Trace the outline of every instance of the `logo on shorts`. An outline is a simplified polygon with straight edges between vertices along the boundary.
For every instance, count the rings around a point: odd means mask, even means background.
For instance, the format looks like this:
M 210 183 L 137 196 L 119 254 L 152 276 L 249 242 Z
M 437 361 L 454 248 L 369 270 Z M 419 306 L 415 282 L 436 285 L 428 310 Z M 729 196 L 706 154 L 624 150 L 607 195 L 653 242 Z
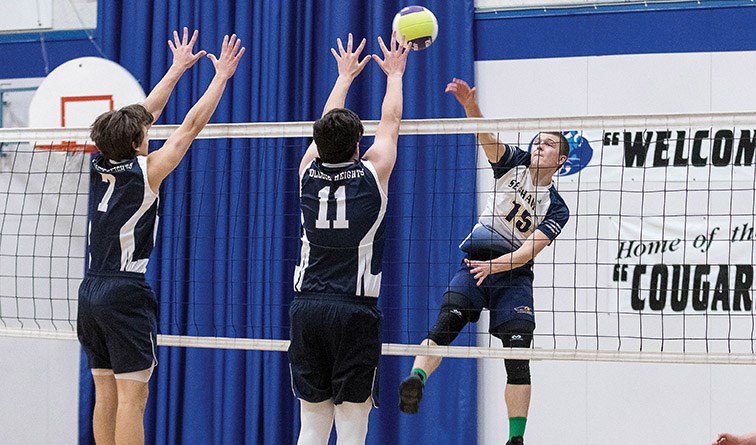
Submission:
M 525 314 L 532 315 L 533 311 L 531 307 L 527 306 L 519 306 L 514 308 L 514 311 L 521 314 Z
M 462 316 L 462 314 L 460 310 L 458 309 L 451 309 L 449 312 L 461 318 Z
M 516 334 L 511 336 L 510 341 L 521 341 L 523 340 L 522 335 L 518 334 Z

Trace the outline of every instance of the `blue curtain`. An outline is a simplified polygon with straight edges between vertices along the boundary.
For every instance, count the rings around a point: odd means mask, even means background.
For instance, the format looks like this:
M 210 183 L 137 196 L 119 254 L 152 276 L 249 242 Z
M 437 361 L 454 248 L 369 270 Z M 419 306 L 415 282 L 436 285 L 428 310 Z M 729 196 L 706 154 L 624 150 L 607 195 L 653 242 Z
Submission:
M 197 140 L 175 173 L 166 180 L 161 191 L 161 226 L 147 276 L 160 301 L 160 333 L 169 334 L 275 339 L 288 339 L 288 306 L 293 296 L 291 280 L 298 252 L 299 223 L 297 167 L 308 141 L 303 139 L 229 140 Z M 218 123 L 301 121 L 317 119 L 338 73 L 329 49 L 349 32 L 368 39 L 366 53 L 380 53 L 376 36 L 389 37 L 391 20 L 406 1 L 314 0 L 279 1 L 185 0 L 143 1 L 99 1 L 97 39 L 107 56 L 132 72 L 147 92 L 164 74 L 172 60 L 166 42 L 173 30 L 184 26 L 200 30 L 199 47 L 215 54 L 224 33 L 237 33 L 248 51 L 211 121 Z M 475 148 L 471 136 L 401 136 L 397 167 L 391 181 L 381 306 L 384 313 L 383 342 L 416 343 L 423 339 L 435 318 L 444 288 L 462 256 L 456 246 L 469 230 L 475 217 Z M 299 426 L 298 403 L 291 393 L 286 353 L 161 347 L 158 351 L 159 364 L 152 379 L 146 418 L 146 442 L 164 444 L 295 444 Z M 411 416 L 398 412 L 398 384 L 410 370 L 412 358 L 384 356 L 381 361 L 380 408 L 370 414 L 369 444 L 475 443 L 477 427 L 476 366 L 475 360 L 447 360 L 429 382 L 420 414 Z M 427 51 L 411 54 L 405 79 L 405 118 L 460 117 L 463 110 L 443 89 L 452 77 L 473 79 L 473 0 L 422 2 L 437 15 L 440 27 L 438 41 Z M 210 62 L 203 59 L 179 83 L 159 123 L 178 124 L 215 73 Z M 386 78 L 373 61 L 352 86 L 346 105 L 365 119 L 379 119 Z M 95 393 L 83 360 L 80 402 L 80 443 L 92 443 L 91 416 Z M 475 337 L 468 332 L 455 344 L 472 344 Z M 373 140 L 366 137 L 361 146 L 369 147 Z

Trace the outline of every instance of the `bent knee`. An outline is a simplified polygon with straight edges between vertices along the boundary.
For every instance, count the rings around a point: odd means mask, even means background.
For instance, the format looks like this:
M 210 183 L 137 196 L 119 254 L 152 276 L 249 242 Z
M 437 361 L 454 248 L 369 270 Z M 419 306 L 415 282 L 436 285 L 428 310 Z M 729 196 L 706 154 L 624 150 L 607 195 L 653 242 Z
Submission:
M 529 361 L 527 360 L 505 359 L 505 367 L 507 374 L 507 384 L 514 385 L 531 385 L 531 376 L 530 372 Z

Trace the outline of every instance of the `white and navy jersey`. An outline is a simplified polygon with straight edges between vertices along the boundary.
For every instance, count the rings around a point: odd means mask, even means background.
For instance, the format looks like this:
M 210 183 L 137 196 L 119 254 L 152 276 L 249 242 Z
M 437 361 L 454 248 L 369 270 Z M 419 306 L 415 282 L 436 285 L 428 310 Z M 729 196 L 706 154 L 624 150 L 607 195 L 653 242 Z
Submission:
M 154 245 L 158 220 L 158 196 L 149 186 L 147 174 L 147 158 L 142 156 L 116 163 L 108 160 L 101 155 L 96 155 L 91 162 L 90 177 L 89 210 L 90 216 L 89 235 L 90 255 L 89 270 L 93 272 L 128 272 L 145 273 L 148 261 Z
M 500 255 L 515 251 L 537 229 L 541 231 L 552 241 L 558 236 L 569 218 L 569 210 L 552 182 L 549 186 L 535 186 L 529 167 L 531 158 L 529 153 L 516 147 L 506 146 L 506 151 L 496 163 L 491 163 L 495 181 L 494 191 L 489 198 L 487 205 L 469 236 L 460 244 L 460 248 L 468 254 L 479 252 L 490 252 Z
M 337 164 L 323 163 L 316 158 L 303 173 L 300 179 L 300 201 L 302 229 L 300 258 L 294 274 L 294 290 L 303 293 L 322 293 L 372 297 L 378 297 L 380 288 L 384 242 L 384 219 L 387 203 L 387 197 L 380 185 L 374 166 L 367 159 Z

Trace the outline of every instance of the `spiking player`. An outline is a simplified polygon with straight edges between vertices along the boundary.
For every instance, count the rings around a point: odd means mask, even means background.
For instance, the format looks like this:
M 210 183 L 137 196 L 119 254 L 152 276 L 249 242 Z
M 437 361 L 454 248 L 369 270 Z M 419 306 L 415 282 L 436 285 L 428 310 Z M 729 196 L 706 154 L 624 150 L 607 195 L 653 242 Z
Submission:
M 478 222 L 460 247 L 466 254 L 463 264 L 453 277 L 445 294 L 436 324 L 421 345 L 449 345 L 468 322 L 477 322 L 483 307 L 490 310 L 490 333 L 500 339 L 506 347 L 530 347 L 535 327 L 533 311 L 533 259 L 560 234 L 569 217 L 568 209 L 556 190 L 552 178 L 567 158 L 570 144 L 560 132 L 540 132 L 533 143 L 532 153 L 501 143 L 494 134 L 477 134 L 478 139 L 493 169 L 495 190 Z M 529 361 L 506 359 L 507 380 L 505 395 L 509 418 L 509 444 L 522 444 L 531 393 Z M 417 413 L 426 379 L 441 363 L 441 357 L 417 356 L 411 374 L 400 385 L 400 409 L 407 413 Z M 467 117 L 483 117 L 475 99 L 475 90 L 462 80 L 454 79 L 446 87 L 464 107 Z
M 187 114 L 182 124 L 166 141 L 162 148 L 148 154 L 148 130 L 161 113 L 174 87 L 183 73 L 205 55 L 205 51 L 192 54 L 198 32 L 189 40 L 185 27 L 182 40 L 174 31 L 174 41 L 168 43 L 173 54 L 173 65 L 141 105 L 132 105 L 100 115 L 92 125 L 91 136 L 100 153 L 91 162 L 89 205 L 90 222 L 89 233 L 90 254 L 89 271 L 80 286 L 77 329 L 79 339 L 87 355 L 95 385 L 95 404 L 93 416 L 94 437 L 97 444 L 144 444 L 143 416 L 148 396 L 148 382 L 156 364 L 155 349 L 157 330 L 157 300 L 144 278 L 157 227 L 158 192 L 161 182 L 175 169 L 200 131 L 205 127 L 216 108 L 229 78 L 233 75 L 244 51 L 235 35 L 225 36 L 219 58 L 208 54 L 215 68 L 215 74 L 205 93 Z
M 294 393 L 301 401 L 301 427 L 298 444 L 327 444 L 335 418 L 338 443 L 357 444 L 365 442 L 369 413 L 373 405 L 377 406 L 377 369 L 381 351 L 380 328 L 382 315 L 376 303 L 380 288 L 384 238 L 384 215 L 386 210 L 389 178 L 396 160 L 398 135 L 403 104 L 402 84 L 409 48 L 399 46 L 393 34 L 389 48 L 378 38 L 384 57 L 372 56 L 388 77 L 381 116 L 373 144 L 360 160 L 359 142 L 364 128 L 358 116 L 343 106 L 351 83 L 370 60 L 369 56 L 359 60 L 366 39 L 353 51 L 353 38 L 349 33 L 346 51 L 338 38 L 338 51 L 331 49 L 338 65 L 338 77 L 325 105 L 323 115 L 313 126 L 313 141 L 302 158 L 300 166 L 300 199 L 302 231 L 300 261 L 294 272 L 295 298 L 290 307 L 291 341 L 289 352 Z

